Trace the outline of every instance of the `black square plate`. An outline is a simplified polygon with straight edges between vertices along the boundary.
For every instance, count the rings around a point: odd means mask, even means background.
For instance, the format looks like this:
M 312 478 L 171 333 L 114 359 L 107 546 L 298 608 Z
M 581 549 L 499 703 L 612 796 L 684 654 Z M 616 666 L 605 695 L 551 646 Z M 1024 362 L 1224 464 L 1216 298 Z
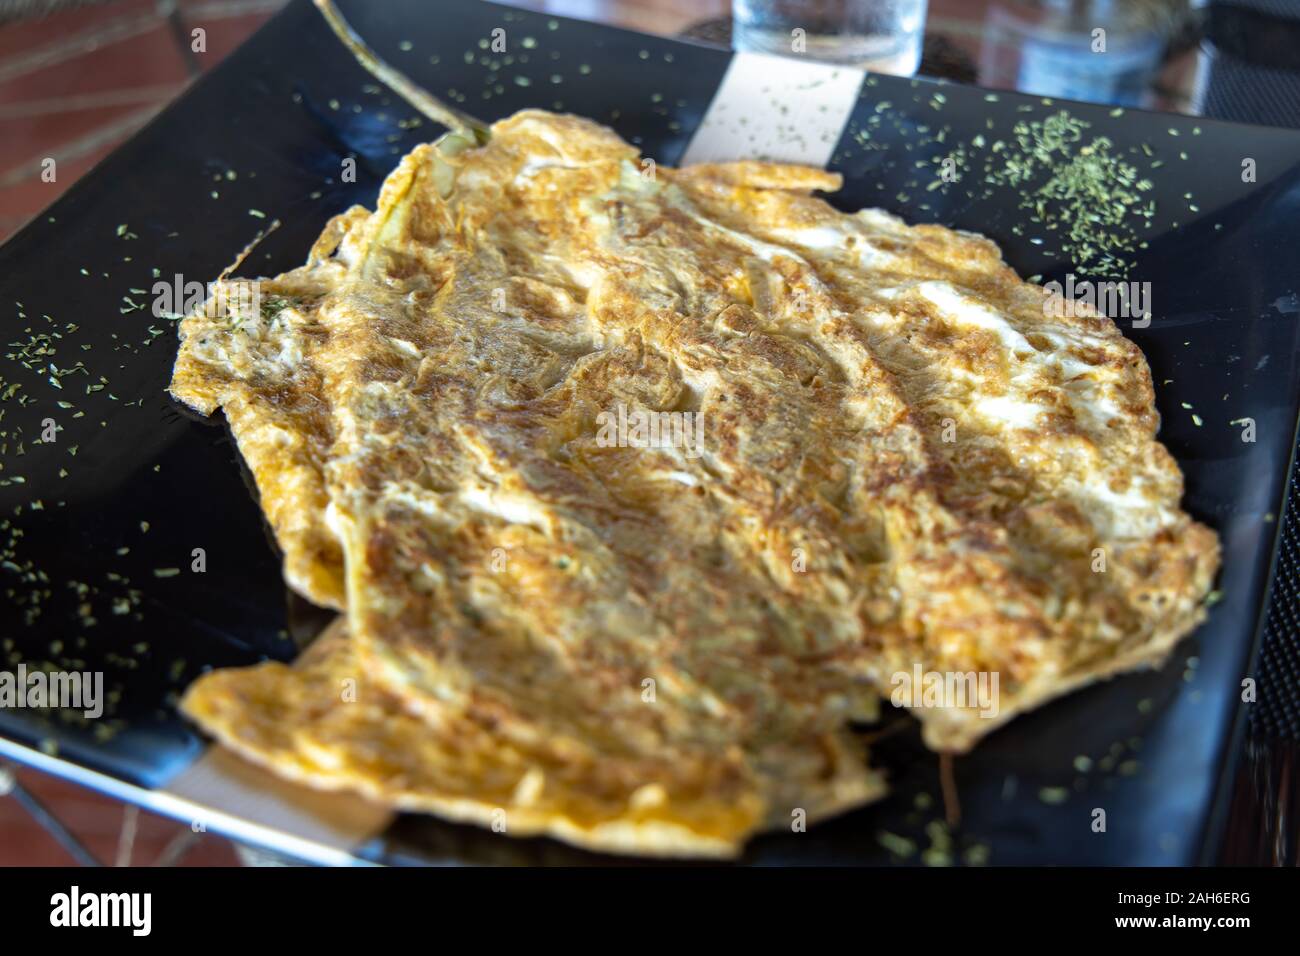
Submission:
M 244 273 L 274 274 L 297 265 L 328 218 L 354 203 L 370 204 L 399 155 L 438 132 L 356 66 L 306 0 L 295 0 L 260 33 L 0 250 L 5 361 L 0 366 L 0 582 L 3 661 L 103 671 L 114 696 L 110 715 L 89 725 L 27 710 L 0 710 L 0 751 L 74 777 L 132 785 L 137 795 L 165 786 L 206 744 L 173 710 L 177 694 L 204 668 L 291 658 L 321 618 L 284 592 L 275 554 L 225 428 L 188 417 L 164 394 L 176 348 L 175 328 L 152 313 L 155 282 L 208 282 L 273 219 L 283 224 L 255 249 Z M 949 851 L 939 820 L 937 763 L 908 728 L 876 748 L 895 781 L 889 800 L 802 833 L 762 837 L 746 854 L 755 863 L 881 863 L 952 858 L 1007 863 L 1185 864 L 1214 859 L 1223 827 L 1224 779 L 1235 763 L 1243 715 L 1241 684 L 1253 661 L 1297 422 L 1300 298 L 1300 133 L 1022 97 L 920 80 L 871 76 L 831 159 L 846 185 L 831 201 L 844 210 L 877 205 L 915 222 L 935 222 L 990 235 L 1021 274 L 1061 280 L 1077 263 L 1023 205 L 1035 186 L 984 185 L 996 140 L 1013 140 L 1016 126 L 1065 111 L 1150 182 L 1154 214 L 1141 224 L 1128 279 L 1151 283 L 1153 319 L 1147 328 L 1121 326 L 1142 347 L 1154 372 L 1164 440 L 1187 475 L 1186 507 L 1223 537 L 1222 601 L 1164 669 L 1109 681 L 1017 719 L 955 765 L 964 822 Z M 662 164 L 678 163 L 729 66 L 729 52 L 464 0 L 341 3 L 359 33 L 418 82 L 490 121 L 528 106 L 571 111 L 606 123 Z M 357 855 L 389 861 L 602 861 L 546 840 L 515 841 L 425 818 L 405 818 Z M 958 182 L 934 186 L 936 168 L 961 143 L 968 161 Z M 509 65 L 487 47 L 492 29 L 527 39 Z M 339 181 L 343 159 L 357 158 L 356 183 Z M 1107 809 L 1107 832 L 1092 832 L 1093 809 Z M 190 572 L 195 548 L 204 549 L 206 573 Z M 53 443 L 38 441 L 51 418 L 59 430 Z M 1255 442 L 1242 441 L 1245 418 L 1254 421 Z

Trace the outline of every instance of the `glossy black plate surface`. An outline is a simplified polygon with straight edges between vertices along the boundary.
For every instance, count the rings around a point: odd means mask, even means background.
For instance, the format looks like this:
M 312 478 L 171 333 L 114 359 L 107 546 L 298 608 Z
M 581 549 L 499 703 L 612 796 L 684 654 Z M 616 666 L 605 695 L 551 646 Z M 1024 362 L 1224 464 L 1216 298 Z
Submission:
M 275 219 L 279 222 L 241 271 L 271 275 L 299 264 L 326 219 L 354 203 L 369 204 L 401 153 L 439 133 L 352 63 L 305 0 L 297 0 L 237 53 L 0 250 L 0 293 L 6 360 L 0 367 L 0 527 L 3 660 L 102 671 L 117 694 L 111 717 L 84 728 L 24 710 L 0 710 L 0 735 L 145 787 L 160 787 L 203 749 L 203 740 L 173 713 L 174 696 L 203 668 L 291 658 L 321 618 L 284 593 L 275 553 L 224 425 L 187 416 L 164 393 L 176 347 L 174 323 L 152 314 L 156 281 L 208 282 Z M 877 205 L 915 222 L 936 222 L 990 235 L 1021 274 L 1060 278 L 1076 266 L 1054 237 L 1037 232 L 1021 202 L 1029 187 L 982 185 L 992 142 L 1064 109 L 1141 170 L 1156 206 L 1127 278 L 1151 283 L 1153 320 L 1147 329 L 1121 324 L 1151 362 L 1166 443 L 1187 475 L 1186 507 L 1222 535 L 1222 599 L 1166 668 L 1099 685 L 1019 719 L 955 764 L 964 822 L 948 855 L 998 863 L 1182 864 L 1213 858 L 1222 824 L 1219 784 L 1234 758 L 1242 678 L 1249 673 L 1298 415 L 1300 133 L 1035 99 L 943 84 L 872 76 L 831 161 L 846 183 L 831 201 L 844 210 Z M 730 53 L 477 3 L 342 2 L 357 31 L 416 80 L 489 121 L 528 106 L 567 110 L 604 121 L 663 165 L 679 161 L 728 65 Z M 896 783 L 889 801 L 804 832 L 756 840 L 747 858 L 757 863 L 890 862 L 944 849 L 936 762 L 907 727 L 876 748 Z M 365 852 L 395 862 L 447 859 L 534 862 L 601 860 L 547 841 L 513 842 L 470 829 L 410 817 Z M 960 142 L 974 161 L 960 182 L 933 189 L 934 168 Z M 520 43 L 511 65 L 483 48 L 496 27 Z M 891 854 L 880 842 L 883 831 L 914 841 L 916 854 Z M 345 158 L 356 157 L 356 183 L 340 181 Z M 48 418 L 60 429 L 53 443 L 37 442 Z M 1107 810 L 1107 832 L 1092 832 L 1094 809 Z M 1244 418 L 1255 420 L 1255 442 L 1241 441 Z M 207 571 L 193 573 L 194 549 L 203 549 Z M 1254 160 L 1255 182 L 1242 181 L 1245 159 Z

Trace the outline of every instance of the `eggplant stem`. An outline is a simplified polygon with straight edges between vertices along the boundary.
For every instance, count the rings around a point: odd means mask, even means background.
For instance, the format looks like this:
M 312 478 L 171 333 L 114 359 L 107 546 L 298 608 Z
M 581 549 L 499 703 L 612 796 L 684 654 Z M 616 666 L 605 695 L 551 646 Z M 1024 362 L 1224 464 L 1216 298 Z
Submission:
M 381 59 L 351 27 L 331 0 L 312 0 L 338 38 L 352 53 L 358 62 L 369 72 L 429 119 L 451 130 L 465 134 L 481 146 L 491 138 L 487 124 L 444 103 Z

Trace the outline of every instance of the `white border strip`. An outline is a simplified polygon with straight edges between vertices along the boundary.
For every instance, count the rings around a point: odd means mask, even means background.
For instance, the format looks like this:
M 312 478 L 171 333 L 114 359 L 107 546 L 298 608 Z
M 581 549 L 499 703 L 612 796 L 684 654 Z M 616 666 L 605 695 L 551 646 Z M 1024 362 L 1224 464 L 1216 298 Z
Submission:
M 737 51 L 732 58 L 721 83 L 683 157 L 681 165 L 749 159 L 760 159 L 818 167 L 826 166 L 846 126 L 866 75 L 861 69 L 778 56 Z

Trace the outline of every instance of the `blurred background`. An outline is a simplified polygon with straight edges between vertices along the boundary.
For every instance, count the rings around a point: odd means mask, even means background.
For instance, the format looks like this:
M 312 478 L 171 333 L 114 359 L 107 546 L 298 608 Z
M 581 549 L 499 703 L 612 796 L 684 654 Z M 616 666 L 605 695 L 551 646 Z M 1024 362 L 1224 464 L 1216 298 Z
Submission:
M 507 0 L 508 4 L 665 35 L 678 35 L 724 46 L 827 58 L 889 72 L 925 75 L 1062 97 L 1207 114 L 1281 125 L 1300 124 L 1300 78 L 1286 63 L 1300 47 L 1300 0 L 567 0 Z M 287 0 L 0 0 L 0 230 L 2 240 L 149 119 L 194 79 L 217 64 Z M 42 160 L 55 158 L 61 174 L 57 184 L 41 181 Z M 792 29 L 806 34 L 792 41 Z
M 923 75 L 1043 95 L 1207 115 L 1249 122 L 1300 127 L 1300 0 L 504 0 L 508 5 L 740 49 L 822 58 L 891 73 Z M 0 0 L 0 242 L 9 237 L 273 15 L 287 0 Z M 28 770 L 10 772 L 0 762 L 0 865 L 64 865 L 76 862 L 205 865 L 247 863 L 231 844 Z M 58 165 L 57 183 L 42 177 L 48 158 Z

